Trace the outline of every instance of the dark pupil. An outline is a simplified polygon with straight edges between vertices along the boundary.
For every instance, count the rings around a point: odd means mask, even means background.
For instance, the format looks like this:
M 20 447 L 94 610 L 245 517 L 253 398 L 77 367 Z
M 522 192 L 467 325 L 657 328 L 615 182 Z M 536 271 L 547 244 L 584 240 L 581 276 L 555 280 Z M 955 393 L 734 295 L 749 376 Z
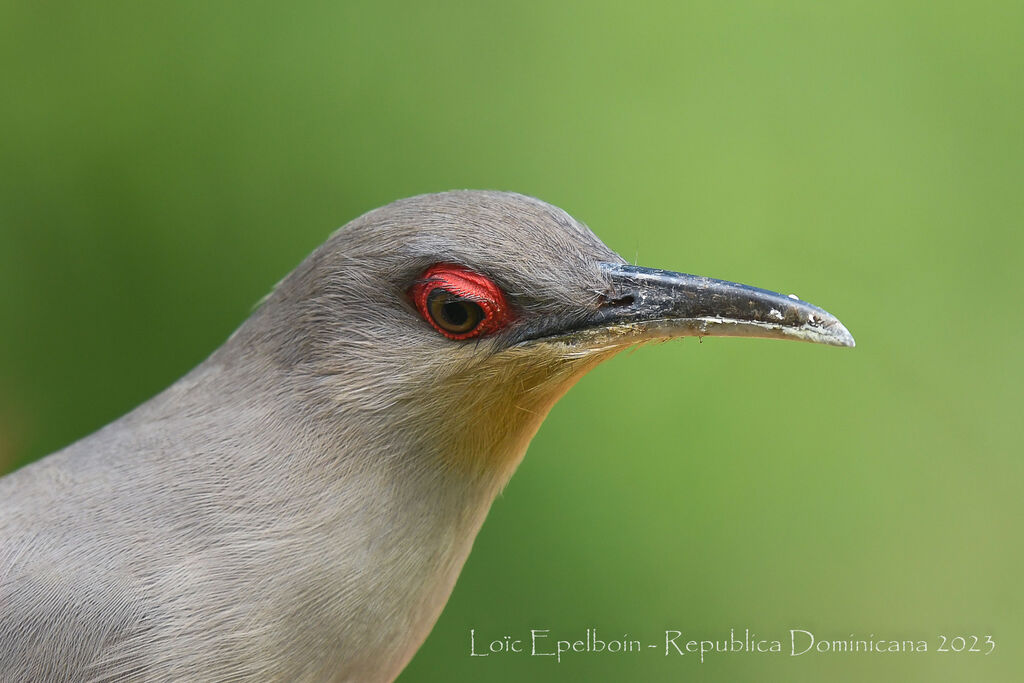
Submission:
M 454 327 L 461 327 L 467 322 L 470 316 L 467 302 L 449 301 L 442 306 L 442 314 L 448 323 Z

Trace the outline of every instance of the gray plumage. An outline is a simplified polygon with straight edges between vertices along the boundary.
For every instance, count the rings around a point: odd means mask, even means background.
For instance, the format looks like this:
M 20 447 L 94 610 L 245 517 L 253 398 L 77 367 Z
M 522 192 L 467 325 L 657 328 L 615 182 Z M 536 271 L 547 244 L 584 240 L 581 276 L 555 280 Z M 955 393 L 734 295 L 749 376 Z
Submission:
M 629 265 L 565 212 L 533 198 L 508 193 L 463 191 L 413 197 L 370 212 L 340 229 L 284 279 L 241 327 L 201 365 L 138 409 L 59 452 L 0 479 L 0 681 L 388 681 L 397 676 L 426 636 L 446 601 L 491 503 L 511 475 L 552 404 L 588 369 L 629 345 L 671 337 L 713 334 L 786 338 L 852 347 L 854 339 L 836 318 L 804 301 L 733 283 Z M 460 342 L 446 337 L 426 319 L 432 315 L 412 292 L 436 264 L 454 264 L 488 278 L 503 292 L 512 315 L 499 327 Z
M 493 499 L 508 479 L 549 408 L 574 380 L 608 352 L 539 355 L 520 352 L 515 342 L 533 326 L 595 310 L 608 283 L 597 262 L 622 262 L 585 227 L 554 206 L 516 194 L 462 191 L 410 198 L 368 213 L 339 230 L 290 274 L 223 346 L 181 380 L 119 420 L 42 460 L 0 479 L 0 681 L 386 681 L 397 676 L 436 621 Z M 463 343 L 445 339 L 426 323 L 409 302 L 405 291 L 426 267 L 440 261 L 462 264 L 492 277 L 521 313 L 513 326 L 493 336 Z

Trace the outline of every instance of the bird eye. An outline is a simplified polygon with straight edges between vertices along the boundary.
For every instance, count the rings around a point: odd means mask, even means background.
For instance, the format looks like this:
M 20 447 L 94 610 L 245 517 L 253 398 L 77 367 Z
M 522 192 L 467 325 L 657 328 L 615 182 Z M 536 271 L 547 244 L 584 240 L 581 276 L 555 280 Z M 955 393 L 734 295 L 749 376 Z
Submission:
M 480 324 L 484 317 L 484 313 L 480 305 L 473 301 L 462 299 L 441 288 L 434 288 L 427 297 L 427 309 L 432 321 L 445 332 L 460 335 L 470 332 Z
M 464 340 L 492 333 L 505 326 L 513 317 L 501 288 L 487 277 L 461 266 L 450 264 L 437 264 L 427 270 L 412 286 L 409 293 L 422 317 L 444 336 L 454 340 Z

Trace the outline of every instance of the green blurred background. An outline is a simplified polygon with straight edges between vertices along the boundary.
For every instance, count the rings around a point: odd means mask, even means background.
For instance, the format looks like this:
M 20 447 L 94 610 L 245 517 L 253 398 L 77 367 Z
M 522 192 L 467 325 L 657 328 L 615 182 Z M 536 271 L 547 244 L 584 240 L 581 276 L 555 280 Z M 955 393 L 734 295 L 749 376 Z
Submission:
M 0 1 L 0 472 L 45 455 L 112 420 L 171 383 L 219 345 L 267 291 L 335 228 L 369 209 L 407 195 L 461 187 L 515 189 L 563 206 L 631 261 L 735 280 L 799 295 L 840 316 L 859 341 L 855 350 L 753 340 L 693 339 L 624 353 L 588 376 L 556 406 L 483 529 L 447 608 L 401 681 L 783 681 L 1017 681 L 1024 675 L 1021 378 L 1024 134 L 1024 5 L 1018 2 L 464 3 L 45 3 Z M 788 642 L 788 628 L 804 628 L 824 638 L 924 638 L 928 654 L 747 654 L 664 657 L 664 630 L 679 629 L 689 638 L 722 640 L 732 627 Z M 661 649 L 634 655 L 469 657 L 469 628 L 485 640 L 550 627 L 552 638 L 582 638 L 588 626 L 610 640 L 628 633 Z M 938 636 L 992 635 L 998 646 L 992 655 L 937 653 Z

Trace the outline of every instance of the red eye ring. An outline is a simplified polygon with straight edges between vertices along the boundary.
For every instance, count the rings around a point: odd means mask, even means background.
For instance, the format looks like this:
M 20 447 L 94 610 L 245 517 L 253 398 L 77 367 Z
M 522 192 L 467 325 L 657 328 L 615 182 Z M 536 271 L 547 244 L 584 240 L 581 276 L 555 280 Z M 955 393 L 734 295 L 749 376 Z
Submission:
M 454 340 L 463 340 L 486 335 L 499 330 L 510 322 L 513 316 L 504 294 L 496 284 L 485 276 L 459 265 L 447 263 L 439 263 L 427 269 L 410 289 L 410 295 L 422 317 L 444 336 Z

